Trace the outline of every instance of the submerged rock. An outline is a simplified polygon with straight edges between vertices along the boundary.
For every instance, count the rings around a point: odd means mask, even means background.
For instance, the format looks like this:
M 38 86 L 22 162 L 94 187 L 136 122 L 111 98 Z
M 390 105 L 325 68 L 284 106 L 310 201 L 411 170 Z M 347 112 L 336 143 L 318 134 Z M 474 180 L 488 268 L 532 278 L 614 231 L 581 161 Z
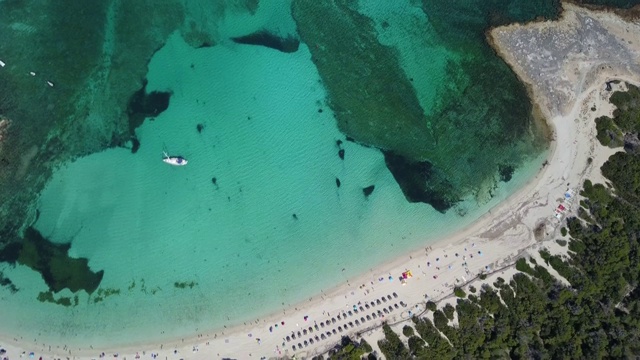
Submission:
M 373 193 L 375 187 L 374 185 L 370 185 L 370 186 L 363 188 L 363 192 L 365 196 L 366 197 L 367 197 Z
M 5 262 L 24 265 L 40 273 L 48 287 L 55 293 L 67 288 L 72 292 L 83 290 L 90 294 L 97 289 L 104 275 L 104 271 L 93 272 L 88 265 L 88 258 L 72 258 L 67 254 L 71 244 L 54 244 L 32 227 L 27 227 L 22 243 L 13 243 L 5 247 L 0 253 L 0 261 Z
M 500 181 L 507 182 L 511 180 L 515 169 L 515 167 L 511 165 L 499 165 L 498 168 L 499 175 L 500 179 Z
M 460 201 L 459 196 L 451 184 L 434 170 L 432 164 L 426 161 L 411 161 L 404 157 L 388 152 L 383 152 L 385 157 L 386 164 L 409 202 L 421 202 L 429 204 L 436 210 L 443 213 Z
M 408 79 L 396 56 L 396 49 L 379 43 L 374 21 L 352 9 L 346 2 L 335 2 L 298 0 L 292 2 L 292 12 L 300 37 L 308 45 L 314 62 L 331 99 L 330 105 L 337 119 L 338 127 L 344 134 L 360 143 L 383 149 L 392 149 L 396 152 L 416 158 L 422 158 L 435 148 L 433 133 L 429 128 L 415 90 Z
M 147 82 L 145 78 L 142 88 L 133 94 L 130 99 L 127 109 L 127 113 L 129 118 L 129 129 L 132 136 L 135 132 L 135 129 L 141 125 L 146 117 L 153 117 L 157 116 L 168 108 L 170 98 L 172 94 L 169 92 L 160 92 L 154 91 L 150 93 L 146 93 L 146 88 Z
M 300 41 L 293 36 L 289 36 L 285 38 L 277 36 L 266 30 L 261 30 L 251 34 L 239 37 L 231 38 L 236 43 L 242 44 L 263 46 L 286 53 L 292 53 L 297 51 L 299 47 Z
M 140 146 L 140 142 L 136 137 L 132 137 L 131 139 L 132 145 L 131 152 L 134 154 L 139 150 Z

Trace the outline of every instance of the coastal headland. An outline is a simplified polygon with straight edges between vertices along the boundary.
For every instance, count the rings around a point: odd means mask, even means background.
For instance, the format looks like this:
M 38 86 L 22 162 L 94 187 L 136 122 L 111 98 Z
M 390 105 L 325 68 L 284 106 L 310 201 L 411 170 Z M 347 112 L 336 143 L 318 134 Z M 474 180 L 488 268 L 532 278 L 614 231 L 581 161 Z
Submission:
M 264 358 L 309 358 L 327 351 L 344 335 L 364 338 L 376 348 L 375 342 L 382 337 L 379 328 L 382 322 L 398 324 L 424 311 L 427 299 L 441 304 L 454 299 L 453 287 L 465 289 L 483 282 L 490 283 L 497 277 L 509 278 L 516 271 L 513 265 L 517 258 L 525 254 L 536 257 L 539 249 L 546 248 L 553 253 L 561 253 L 566 250 L 557 244 L 563 219 L 574 214 L 579 202 L 578 191 L 585 179 L 603 182 L 600 167 L 616 150 L 601 146 L 596 139 L 595 117 L 613 114 L 613 106 L 607 101 L 612 91 L 625 89 L 625 83 L 640 84 L 640 45 L 635 43 L 640 36 L 640 25 L 625 20 L 611 12 L 590 10 L 564 2 L 561 20 L 500 27 L 487 32 L 487 36 L 497 52 L 528 87 L 533 99 L 548 122 L 552 139 L 551 148 L 537 175 L 520 190 L 462 231 L 427 247 L 399 256 L 380 266 L 279 313 L 271 314 L 237 327 L 203 331 L 191 337 L 159 343 L 134 344 L 122 349 L 100 349 L 88 344 L 81 348 L 42 343 L 36 334 L 31 338 L 15 338 L 8 334 L 0 335 L 0 346 L 8 351 L 4 356 L 13 359 L 33 353 L 36 359 L 95 359 L 107 357 L 122 359 L 155 358 L 161 359 Z M 555 212 L 560 204 L 567 210 Z M 409 270 L 411 277 L 399 278 Z M 486 274 L 486 279 L 480 280 L 480 274 Z

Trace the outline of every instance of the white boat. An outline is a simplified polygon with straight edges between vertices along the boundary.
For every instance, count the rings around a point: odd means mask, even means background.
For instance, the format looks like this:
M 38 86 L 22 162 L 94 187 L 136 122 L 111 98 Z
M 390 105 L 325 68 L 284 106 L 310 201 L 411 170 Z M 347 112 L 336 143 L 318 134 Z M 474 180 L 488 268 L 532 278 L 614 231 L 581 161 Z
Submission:
M 181 156 L 169 156 L 165 151 L 163 161 L 164 162 L 171 165 L 178 166 L 182 166 L 187 165 L 188 161 L 184 158 Z

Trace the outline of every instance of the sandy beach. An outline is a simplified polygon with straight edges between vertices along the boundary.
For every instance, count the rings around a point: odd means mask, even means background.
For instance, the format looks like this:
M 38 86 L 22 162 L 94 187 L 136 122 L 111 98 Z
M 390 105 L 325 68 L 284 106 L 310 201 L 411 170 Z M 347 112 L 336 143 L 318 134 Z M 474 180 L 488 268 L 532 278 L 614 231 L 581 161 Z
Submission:
M 6 350 L 0 359 L 34 358 L 39 359 L 97 359 L 101 358 L 136 359 L 211 359 L 229 358 L 252 359 L 289 357 L 307 358 L 324 353 L 335 346 L 343 335 L 366 339 L 376 350 L 382 332 L 376 330 L 384 321 L 402 326 L 413 315 L 423 313 L 427 300 L 444 303 L 454 301 L 453 288 L 460 287 L 468 293 L 469 285 L 479 289 L 483 282 L 490 283 L 498 276 L 508 279 L 514 272 L 514 261 L 524 254 L 536 256 L 539 249 L 545 247 L 558 254 L 566 249 L 557 244 L 563 219 L 572 214 L 579 202 L 578 192 L 585 178 L 601 183 L 600 166 L 617 150 L 605 148 L 597 142 L 594 118 L 612 114 L 613 108 L 608 102 L 610 93 L 604 83 L 613 80 L 640 84 L 640 47 L 631 40 L 640 38 L 640 25 L 623 21 L 613 13 L 595 12 L 564 3 L 565 12 L 561 21 L 514 25 L 494 29 L 487 35 L 498 52 L 529 87 L 535 102 L 549 122 L 552 138 L 547 160 L 540 164 L 540 172 L 521 189 L 465 229 L 454 235 L 408 254 L 389 254 L 391 261 L 319 294 L 282 312 L 262 317 L 244 325 L 200 333 L 188 338 L 159 343 L 135 344 L 119 349 L 98 349 L 89 344 L 82 348 L 69 348 L 62 344 L 46 344 L 39 341 L 37 334 L 30 338 L 15 338 L 9 334 L 0 334 L 0 347 Z M 611 84 L 612 91 L 624 88 L 624 83 Z M 412 276 L 401 282 L 401 274 L 409 270 Z M 556 217 L 556 210 L 561 203 L 565 209 Z M 488 274 L 486 281 L 478 278 L 480 273 Z M 606 48 L 597 41 L 609 43 Z

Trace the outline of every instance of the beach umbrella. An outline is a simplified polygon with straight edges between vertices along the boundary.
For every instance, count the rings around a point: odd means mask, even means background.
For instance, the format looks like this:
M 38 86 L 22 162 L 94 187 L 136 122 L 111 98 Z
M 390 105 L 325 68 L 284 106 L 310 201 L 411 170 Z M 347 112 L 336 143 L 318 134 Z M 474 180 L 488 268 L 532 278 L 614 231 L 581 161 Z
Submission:
M 398 298 L 398 296 L 396 292 L 392 292 L 394 293 L 392 294 L 394 298 Z

